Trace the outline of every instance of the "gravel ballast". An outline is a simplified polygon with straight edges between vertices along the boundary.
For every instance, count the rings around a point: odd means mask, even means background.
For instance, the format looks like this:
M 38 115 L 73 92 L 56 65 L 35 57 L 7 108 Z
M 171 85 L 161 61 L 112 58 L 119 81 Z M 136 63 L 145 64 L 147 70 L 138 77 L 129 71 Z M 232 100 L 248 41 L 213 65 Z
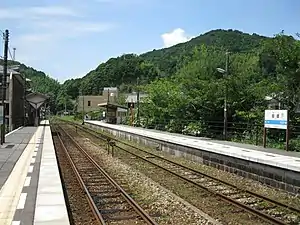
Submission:
M 132 197 L 160 224 L 188 224 L 192 225 L 201 224 L 220 224 L 220 223 L 194 207 L 180 198 L 170 192 L 155 182 L 136 170 L 117 159 L 110 156 L 105 150 L 101 149 L 90 142 L 89 139 L 78 136 L 75 138 L 81 146 L 86 148 L 93 156 L 96 161 L 115 179 L 117 180 L 126 191 L 130 192 Z

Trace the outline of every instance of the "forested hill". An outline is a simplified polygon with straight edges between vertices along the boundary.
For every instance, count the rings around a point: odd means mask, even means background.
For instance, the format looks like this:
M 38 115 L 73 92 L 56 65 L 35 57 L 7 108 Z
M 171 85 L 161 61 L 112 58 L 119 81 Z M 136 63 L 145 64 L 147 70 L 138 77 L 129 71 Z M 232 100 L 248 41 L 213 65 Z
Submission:
M 164 72 L 168 74 L 173 74 L 178 67 L 178 63 L 182 62 L 184 58 L 189 58 L 193 53 L 194 48 L 201 45 L 210 46 L 223 50 L 227 50 L 231 52 L 244 52 L 255 51 L 261 47 L 263 41 L 267 39 L 267 37 L 261 36 L 256 34 L 252 34 L 252 35 L 235 30 L 223 30 L 219 29 L 217 30 L 213 30 L 192 39 L 189 42 L 178 44 L 174 46 L 145 53 L 141 55 L 142 58 L 151 62 L 156 65 Z
M 214 30 L 194 38 L 188 42 L 179 44 L 171 47 L 152 51 L 142 54 L 138 56 L 134 54 L 128 54 L 115 58 L 111 58 L 106 62 L 101 64 L 94 70 L 89 72 L 82 80 L 84 89 L 90 94 L 96 94 L 100 92 L 104 86 L 109 86 L 114 85 L 119 86 L 121 90 L 130 91 L 139 76 L 142 82 L 147 83 L 158 77 L 168 77 L 172 75 L 192 59 L 196 49 L 202 45 L 209 46 L 222 50 L 228 50 L 232 52 L 244 52 L 255 51 L 262 46 L 262 42 L 268 38 L 255 34 L 251 35 L 235 30 Z
M 199 36 L 187 42 L 168 48 L 156 50 L 139 55 L 129 54 L 110 59 L 105 63 L 100 64 L 96 69 L 90 72 L 79 82 L 68 82 L 68 87 L 73 87 L 71 94 L 66 87 L 66 92 L 70 95 L 76 90 L 71 84 L 81 85 L 86 94 L 99 94 L 104 86 L 118 86 L 121 91 L 130 91 L 136 89 L 137 77 L 148 94 L 147 103 L 140 110 L 141 121 L 143 126 L 166 130 L 174 132 L 191 132 L 197 131 L 200 136 L 208 133 L 211 137 L 222 133 L 222 125 L 224 110 L 224 96 L 227 95 L 227 109 L 228 121 L 231 127 L 246 126 L 252 126 L 246 133 L 236 130 L 231 130 L 234 134 L 233 139 L 239 139 L 242 132 L 251 141 L 262 130 L 256 125 L 262 123 L 265 109 L 269 107 L 265 96 L 270 96 L 279 101 L 282 108 L 290 110 L 290 124 L 297 124 L 300 120 L 299 114 L 300 110 L 300 42 L 282 32 L 271 38 L 260 36 L 256 34 L 246 34 L 239 31 L 227 30 L 215 30 Z M 218 72 L 217 68 L 225 69 L 226 59 L 226 51 L 230 52 L 229 56 L 228 71 L 227 75 Z M 274 140 L 283 138 L 274 134 Z M 292 134 L 291 139 L 297 136 Z
M 38 92 L 46 94 L 50 97 L 50 106 L 52 111 L 56 111 L 56 106 L 55 106 L 57 102 L 56 96 L 58 96 L 61 86 L 57 80 L 55 80 L 41 71 L 38 71 L 31 67 L 29 67 L 19 62 L 15 61 L 10 61 L 9 59 L 8 64 L 9 68 L 10 66 L 19 65 L 19 69 L 18 70 L 22 75 L 23 77 L 31 80 L 32 81 L 28 83 L 28 87 L 30 84 L 32 91 Z M 0 64 L 3 65 L 3 60 L 0 59 Z
M 91 71 L 81 79 L 73 79 L 67 80 L 61 87 L 58 82 L 45 74 L 45 73 L 34 69 L 18 62 L 14 62 L 14 64 L 20 64 L 20 71 L 32 80 L 34 90 L 41 92 L 60 97 L 52 101 L 62 102 L 61 96 L 68 96 L 68 98 L 74 99 L 78 96 L 80 89 L 84 90 L 85 94 L 96 94 L 101 93 L 103 87 L 108 86 L 118 86 L 123 91 L 131 91 L 137 81 L 137 77 L 140 77 L 140 84 L 146 84 L 158 77 L 167 77 L 172 75 L 189 61 L 195 52 L 195 47 L 199 47 L 203 44 L 216 47 L 220 49 L 227 49 L 233 52 L 248 51 L 252 51 L 260 47 L 262 40 L 267 38 L 256 34 L 250 35 L 239 31 L 227 30 L 214 30 L 194 38 L 188 42 L 180 44 L 167 48 L 151 51 L 138 56 L 134 54 L 128 54 L 115 58 L 111 58 L 106 62 L 99 65 L 96 69 Z
M 279 66 L 285 66 L 277 62 L 284 59 L 279 57 L 290 57 L 292 61 L 298 58 L 295 56 L 289 56 L 293 52 L 297 52 L 293 43 L 296 41 L 291 37 L 280 34 L 278 38 L 271 38 L 265 37 L 255 34 L 250 35 L 236 30 L 214 30 L 194 38 L 188 42 L 179 44 L 171 47 L 152 51 L 139 55 L 131 54 L 127 54 L 114 58 L 109 59 L 107 62 L 101 64 L 82 78 L 67 80 L 62 86 L 56 81 L 42 72 L 21 64 L 20 71 L 32 80 L 34 90 L 51 95 L 52 107 L 53 111 L 62 110 L 65 102 L 70 111 L 73 107 L 71 99 L 75 99 L 79 95 L 80 89 L 85 94 L 100 94 L 104 86 L 118 86 L 121 91 L 128 92 L 135 89 L 138 77 L 141 85 L 145 87 L 148 92 L 154 92 L 159 85 L 156 81 L 152 85 L 144 86 L 161 77 L 161 82 L 168 82 L 176 78 L 176 88 L 191 88 L 195 90 L 193 95 L 201 88 L 203 93 L 197 93 L 210 98 L 202 107 L 217 108 L 222 106 L 222 93 L 216 94 L 223 89 L 214 91 L 213 96 L 209 95 L 213 87 L 209 88 L 210 84 L 224 83 L 216 69 L 218 67 L 224 68 L 225 64 L 225 50 L 231 51 L 229 66 L 231 77 L 232 86 L 234 95 L 232 100 L 240 100 L 244 103 L 233 103 L 236 106 L 240 105 L 246 109 L 252 106 L 244 107 L 246 102 L 257 97 L 253 98 L 253 94 L 259 95 L 259 101 L 261 96 L 270 92 L 278 91 L 280 88 L 276 86 L 272 86 L 272 90 L 262 87 L 267 78 L 273 78 L 279 75 L 283 76 L 282 71 L 278 71 Z M 243 92 L 247 91 L 255 93 L 249 93 L 250 99 L 246 96 L 240 96 L 235 93 L 238 91 Z M 210 82 L 205 88 L 196 85 L 197 81 Z M 190 87 L 185 81 L 194 82 L 194 86 Z M 174 83 L 167 83 L 171 88 Z M 247 89 L 253 86 L 256 90 Z M 251 69 L 251 72 L 247 71 L 247 67 Z M 255 86 L 257 82 L 262 86 Z M 295 66 L 292 62 L 289 66 Z M 286 52 L 281 50 L 287 48 Z M 293 78 L 290 75 L 291 83 Z M 280 79 L 283 77 L 278 77 L 275 79 Z M 290 92 L 288 96 L 293 96 Z M 200 107 L 195 105 L 192 107 Z M 184 76 L 191 76 L 187 78 Z M 292 91 L 290 87 L 288 90 Z M 207 92 L 204 91 L 208 88 Z M 188 101 L 187 97 L 184 98 Z

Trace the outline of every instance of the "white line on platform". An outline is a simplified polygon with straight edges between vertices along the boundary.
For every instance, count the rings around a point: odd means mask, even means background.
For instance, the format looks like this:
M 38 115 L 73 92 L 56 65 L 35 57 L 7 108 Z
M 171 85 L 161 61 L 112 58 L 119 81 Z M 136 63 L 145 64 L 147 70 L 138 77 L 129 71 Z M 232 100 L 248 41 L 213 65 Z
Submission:
M 33 171 L 33 167 L 35 166 L 29 166 L 28 173 L 32 173 Z
M 5 137 L 6 137 L 21 129 L 24 127 L 22 126 L 6 134 Z
M 24 187 L 28 187 L 29 186 L 31 181 L 31 177 L 29 176 L 28 176 L 25 178 Z
M 30 163 L 33 163 L 31 164 L 35 163 L 36 159 L 37 158 L 32 158 Z
M 29 167 L 32 156 L 34 150 L 36 137 L 42 135 L 43 128 L 39 127 L 34 133 L 30 140 L 28 144 L 19 158 L 10 174 L 0 191 L 0 225 L 11 225 L 14 217 L 15 211 L 18 205 L 22 206 L 21 201 L 25 201 L 24 197 L 21 197 L 22 190 L 27 176 L 27 172 Z
M 17 209 L 24 209 L 27 196 L 27 193 L 21 193 L 19 201 L 17 207 Z
M 11 225 L 20 225 L 22 223 L 19 221 L 12 221 Z
M 37 154 L 37 152 L 33 152 L 33 156 L 36 156 Z

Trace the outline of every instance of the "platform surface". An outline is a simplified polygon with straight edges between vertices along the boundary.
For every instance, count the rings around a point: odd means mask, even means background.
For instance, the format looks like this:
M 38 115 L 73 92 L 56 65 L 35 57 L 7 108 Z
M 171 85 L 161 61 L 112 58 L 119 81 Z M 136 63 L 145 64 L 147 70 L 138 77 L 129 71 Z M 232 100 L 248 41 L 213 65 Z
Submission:
M 42 125 L 38 127 L 25 127 L 8 134 L 5 145 L 1 148 L 0 157 L 5 161 L 0 172 L 5 179 L 0 189 L 0 224 L 3 225 L 49 225 L 53 224 L 64 225 L 69 225 L 67 209 L 65 204 L 61 181 L 58 171 L 50 127 Z M 50 124 L 47 120 L 42 123 Z M 51 204 L 51 207 L 46 207 Z M 48 181 L 47 185 L 45 180 Z
M 188 136 L 186 135 L 170 133 L 161 131 L 127 126 L 123 125 L 108 124 L 100 121 L 96 121 L 86 120 L 85 122 L 91 124 L 109 128 L 142 136 L 171 143 L 208 151 L 219 154 L 225 155 L 242 159 L 249 161 L 265 164 L 298 172 L 300 172 L 300 153 L 296 152 L 287 152 L 283 150 L 271 149 L 264 148 L 259 146 L 255 146 L 225 141 L 219 141 L 206 138 Z
M 20 156 L 23 152 L 30 140 L 33 135 L 36 131 L 37 127 L 24 127 L 26 128 L 21 128 L 10 133 L 6 135 L 5 142 L 1 147 L 0 145 L 0 190 L 4 183 L 7 179 Z
M 34 225 L 69 225 L 69 221 L 68 214 L 66 206 L 59 172 L 56 157 L 52 136 L 50 126 L 45 127 L 44 141 L 41 161 L 40 172 L 37 195 L 35 214 L 34 221 Z M 50 123 L 47 120 L 45 124 L 46 125 Z

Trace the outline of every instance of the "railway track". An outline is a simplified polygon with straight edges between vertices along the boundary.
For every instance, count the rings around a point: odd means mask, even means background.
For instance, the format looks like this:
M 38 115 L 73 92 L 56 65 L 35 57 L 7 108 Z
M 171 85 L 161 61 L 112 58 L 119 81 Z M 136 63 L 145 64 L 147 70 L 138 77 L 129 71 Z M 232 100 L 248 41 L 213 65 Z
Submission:
M 223 200 L 249 212 L 256 216 L 258 216 L 264 220 L 273 224 L 300 224 L 300 211 L 299 209 L 283 203 L 274 200 L 250 191 L 242 189 L 234 185 L 210 176 L 201 172 L 177 163 L 154 154 L 127 143 L 114 138 L 113 140 L 117 143 L 115 147 L 135 157 L 172 174 L 188 182 L 217 196 Z M 91 135 L 96 138 L 101 139 L 103 143 L 112 138 L 88 128 L 76 125 L 82 131 Z
M 53 130 L 53 135 L 57 136 L 64 151 L 79 182 L 81 187 L 84 191 L 87 199 L 98 224 L 119 224 L 126 225 L 133 224 L 141 225 L 143 224 L 156 225 L 158 224 L 134 201 L 89 155 L 68 133 L 66 133 L 62 127 L 56 125 Z

